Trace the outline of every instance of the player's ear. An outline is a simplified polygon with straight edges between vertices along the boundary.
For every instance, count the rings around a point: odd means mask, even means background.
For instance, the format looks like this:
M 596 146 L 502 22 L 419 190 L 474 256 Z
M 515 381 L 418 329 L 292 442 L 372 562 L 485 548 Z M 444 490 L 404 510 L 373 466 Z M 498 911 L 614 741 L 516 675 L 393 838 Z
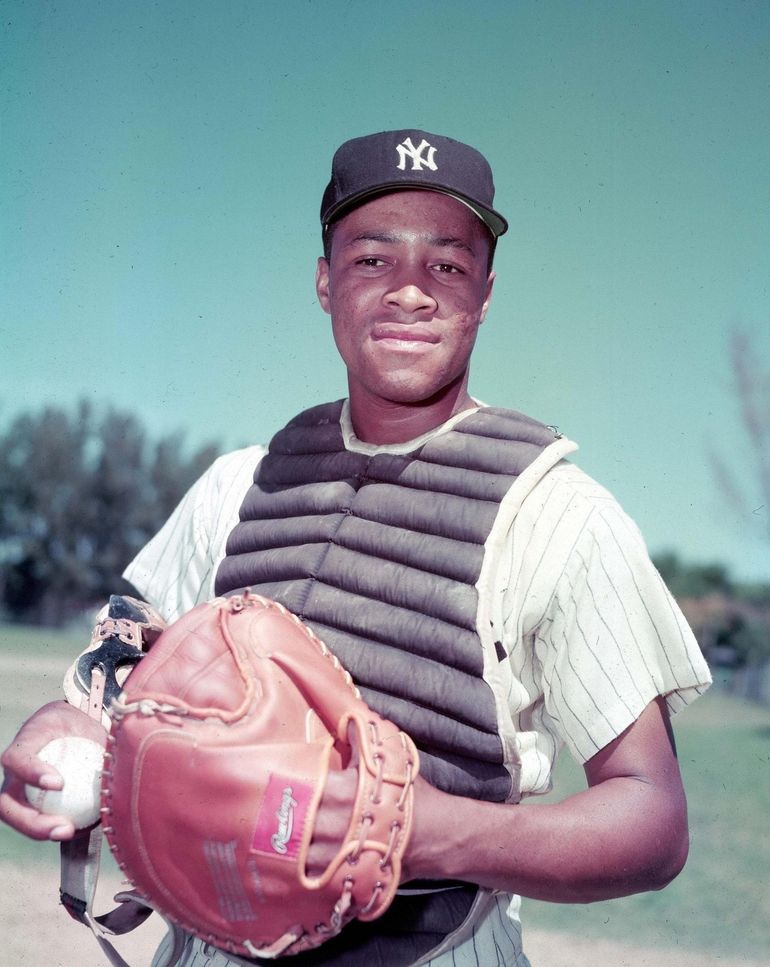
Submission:
M 325 312 L 330 313 L 329 282 L 329 263 L 325 257 L 319 257 L 317 262 L 316 277 L 316 290 L 319 302 Z
M 496 276 L 495 272 L 491 270 L 486 283 L 486 289 L 480 316 L 480 322 L 483 322 L 486 316 L 492 295 L 493 286 Z

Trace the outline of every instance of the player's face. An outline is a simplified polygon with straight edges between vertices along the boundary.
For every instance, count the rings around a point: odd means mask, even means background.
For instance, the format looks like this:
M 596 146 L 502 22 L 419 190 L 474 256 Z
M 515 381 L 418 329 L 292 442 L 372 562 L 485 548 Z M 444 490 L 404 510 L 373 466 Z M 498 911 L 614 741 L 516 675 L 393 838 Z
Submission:
M 318 260 L 317 291 L 321 306 L 331 315 L 335 341 L 348 370 L 351 402 L 363 400 L 411 405 L 441 398 L 442 394 L 465 392 L 470 358 L 478 330 L 488 308 L 494 275 L 487 272 L 490 236 L 480 219 L 464 205 L 448 195 L 418 189 L 383 195 L 354 209 L 335 225 L 330 261 Z

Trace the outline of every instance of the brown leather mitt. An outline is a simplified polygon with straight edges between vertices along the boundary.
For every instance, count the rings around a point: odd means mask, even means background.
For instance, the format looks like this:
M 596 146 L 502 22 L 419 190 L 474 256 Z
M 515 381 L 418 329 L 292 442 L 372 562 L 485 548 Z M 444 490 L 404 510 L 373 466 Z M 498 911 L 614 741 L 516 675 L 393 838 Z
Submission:
M 199 605 L 166 630 L 132 672 L 114 709 L 102 786 L 103 829 L 117 861 L 140 894 L 178 926 L 234 954 L 271 958 L 314 948 L 336 934 L 352 919 L 373 920 L 385 912 L 398 888 L 402 856 L 411 832 L 414 782 L 419 757 L 411 739 L 367 707 L 349 677 L 329 650 L 301 621 L 274 602 L 249 594 Z M 353 727 L 360 752 L 358 789 L 346 838 L 332 862 L 320 877 L 309 877 L 305 862 L 328 771 L 346 768 L 351 758 L 348 727 Z

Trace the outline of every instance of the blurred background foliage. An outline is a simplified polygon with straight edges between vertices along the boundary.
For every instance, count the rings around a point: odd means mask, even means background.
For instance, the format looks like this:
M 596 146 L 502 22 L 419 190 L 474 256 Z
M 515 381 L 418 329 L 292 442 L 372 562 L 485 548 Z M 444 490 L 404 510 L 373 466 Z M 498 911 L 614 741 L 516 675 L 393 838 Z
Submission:
M 72 409 L 51 405 L 34 412 L 21 412 L 0 429 L 0 617 L 10 621 L 58 627 L 105 601 L 111 593 L 125 593 L 129 586 L 119 577 L 125 565 L 162 524 L 182 495 L 218 454 L 217 447 L 209 444 L 187 453 L 182 434 L 170 434 L 154 440 L 135 415 L 111 408 L 99 413 L 85 399 Z

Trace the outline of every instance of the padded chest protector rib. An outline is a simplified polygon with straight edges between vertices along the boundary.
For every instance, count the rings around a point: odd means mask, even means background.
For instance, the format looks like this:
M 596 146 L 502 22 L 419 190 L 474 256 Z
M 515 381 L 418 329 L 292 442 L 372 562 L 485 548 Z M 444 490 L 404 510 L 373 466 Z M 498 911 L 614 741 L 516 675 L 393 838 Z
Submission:
M 504 764 L 493 693 L 483 678 L 483 651 L 477 631 L 478 581 L 487 540 L 502 500 L 519 475 L 556 437 L 551 429 L 517 413 L 486 408 L 472 414 L 409 454 L 350 452 L 345 447 L 339 421 L 342 405 L 341 401 L 304 411 L 274 437 L 240 509 L 240 522 L 231 532 L 216 582 L 217 595 L 248 587 L 277 601 L 306 621 L 347 667 L 369 705 L 411 735 L 421 751 L 422 773 L 436 786 L 452 793 L 503 802 L 511 794 L 511 777 Z

